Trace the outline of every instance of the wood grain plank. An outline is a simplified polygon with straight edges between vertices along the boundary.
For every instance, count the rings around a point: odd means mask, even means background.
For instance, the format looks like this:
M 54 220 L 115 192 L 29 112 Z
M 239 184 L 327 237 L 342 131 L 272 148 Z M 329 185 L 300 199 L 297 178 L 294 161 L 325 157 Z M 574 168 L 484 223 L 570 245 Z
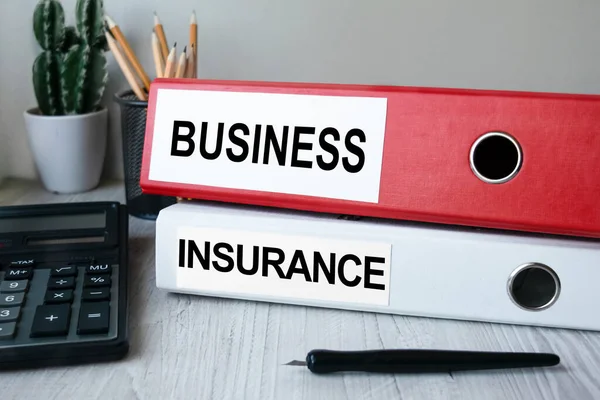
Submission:
M 154 272 L 154 222 L 131 217 L 130 222 L 130 322 L 131 349 L 126 359 L 116 363 L 1 373 L 2 399 L 44 398 L 49 399 L 80 398 L 93 399 L 281 399 L 285 400 L 390 399 L 532 399 L 599 399 L 600 392 L 600 333 L 387 315 L 166 293 L 156 288 Z M 512 370 L 423 375 L 387 375 L 341 374 L 329 376 L 314 375 L 304 368 L 283 365 L 294 359 L 303 359 L 312 348 L 348 349 L 399 348 L 429 348 L 504 351 L 526 351 L 555 352 L 561 356 L 561 366 L 552 369 Z M 123 182 L 108 182 L 91 192 L 75 195 L 58 195 L 47 192 L 34 182 L 7 180 L 0 187 L 0 205 L 105 200 L 124 201 Z

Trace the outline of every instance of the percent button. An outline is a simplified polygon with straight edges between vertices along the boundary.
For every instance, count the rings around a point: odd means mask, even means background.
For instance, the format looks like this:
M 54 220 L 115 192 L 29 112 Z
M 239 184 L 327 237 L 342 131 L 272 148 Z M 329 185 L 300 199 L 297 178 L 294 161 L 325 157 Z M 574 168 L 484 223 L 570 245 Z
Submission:
M 110 275 L 106 274 L 101 274 L 103 275 L 86 275 L 84 283 L 84 287 L 99 287 L 110 286 L 111 282 L 111 278 Z

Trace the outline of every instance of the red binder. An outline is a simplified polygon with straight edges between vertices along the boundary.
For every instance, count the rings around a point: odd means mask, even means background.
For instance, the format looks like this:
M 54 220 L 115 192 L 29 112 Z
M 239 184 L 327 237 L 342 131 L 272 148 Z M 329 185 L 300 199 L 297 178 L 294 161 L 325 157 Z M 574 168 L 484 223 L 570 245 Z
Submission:
M 312 211 L 596 238 L 600 238 L 600 96 L 477 90 L 355 85 L 166 79 L 157 79 L 151 86 L 140 186 L 145 193 Z

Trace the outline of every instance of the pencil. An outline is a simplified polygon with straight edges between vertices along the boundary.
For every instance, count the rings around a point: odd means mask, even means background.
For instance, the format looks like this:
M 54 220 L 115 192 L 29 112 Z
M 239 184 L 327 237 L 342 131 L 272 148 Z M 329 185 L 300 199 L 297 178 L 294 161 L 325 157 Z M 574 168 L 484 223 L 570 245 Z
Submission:
M 183 51 L 180 56 L 178 65 L 175 77 L 177 78 L 181 78 L 185 77 L 184 74 L 186 67 L 186 51 L 187 47 L 188 46 L 184 47 Z
M 138 98 L 139 99 L 145 101 L 147 100 L 147 96 L 139 85 L 134 75 L 126 61 L 118 48 L 117 44 L 111 35 L 107 32 L 105 32 L 105 37 L 106 35 L 108 45 L 111 51 L 119 66 L 126 78 L 130 86 Z
M 168 56 L 166 62 L 166 64 L 164 72 L 163 77 L 168 78 L 174 77 L 175 73 L 175 69 L 176 47 L 176 43 L 175 43 Z
M 194 61 L 192 73 L 192 78 L 197 78 L 198 74 L 198 65 L 197 46 L 194 46 L 193 51 L 194 57 Z
M 154 26 L 160 45 L 163 60 L 166 60 L 168 56 L 169 52 L 165 33 L 162 25 L 158 16 L 156 12 L 154 12 Z
M 196 78 L 197 55 L 196 51 L 197 47 L 197 20 L 196 16 L 195 11 L 193 11 L 190 20 L 190 44 L 192 51 L 192 56 L 194 61 L 193 65 L 194 65 L 193 77 Z
M 118 43 L 120 44 L 124 51 L 126 56 L 131 64 L 132 64 L 139 77 L 142 81 L 146 90 L 149 91 L 150 89 L 150 80 L 143 68 L 120 29 L 119 27 L 109 16 L 105 15 L 105 19 L 111 32 Z
M 157 35 L 155 32 L 152 32 L 152 45 L 153 55 L 157 78 L 162 78 L 164 70 L 163 59 Z
M 194 65 L 195 67 L 194 58 L 194 52 L 195 50 L 193 44 L 192 47 L 191 52 L 187 55 L 186 70 L 184 74 L 185 78 L 194 78 Z

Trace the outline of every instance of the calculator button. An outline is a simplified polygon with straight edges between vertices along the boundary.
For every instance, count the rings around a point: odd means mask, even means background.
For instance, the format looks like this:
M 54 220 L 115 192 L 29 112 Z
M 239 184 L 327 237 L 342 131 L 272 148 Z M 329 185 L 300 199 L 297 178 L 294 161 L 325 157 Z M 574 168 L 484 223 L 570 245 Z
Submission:
M 80 334 L 107 333 L 109 328 L 109 302 L 95 302 L 91 303 L 83 303 L 80 309 L 77 333 Z
M 2 307 L 4 308 L 0 308 L 0 323 L 12 321 L 16 321 L 19 317 L 20 311 L 20 307 Z
M 73 288 L 75 285 L 75 278 L 73 277 L 61 277 L 55 278 L 51 277 L 48 282 L 48 289 L 62 289 Z
M 34 261 L 33 259 L 28 259 L 24 260 L 16 260 L 12 261 L 9 265 L 12 267 L 22 267 L 33 266 L 35 262 Z
M 112 270 L 112 266 L 107 264 L 98 264 L 94 265 L 89 265 L 86 269 L 86 273 L 91 274 L 95 274 L 110 273 Z
M 23 303 L 24 297 L 24 293 L 20 292 L 20 293 L 5 294 L 5 293 L 1 294 L 0 297 L 0 306 L 15 306 L 20 305 Z
M 111 282 L 111 278 L 110 275 L 86 275 L 84 283 L 84 287 L 96 287 L 109 286 Z
M 3 281 L 0 285 L 0 293 L 4 293 L 23 292 L 27 290 L 29 281 L 25 280 L 21 280 L 19 281 Z
M 77 267 L 75 266 L 63 266 L 61 267 L 52 268 L 50 274 L 53 277 L 77 276 Z
M 37 307 L 35 314 L 33 323 L 29 337 L 54 336 L 66 335 L 68 333 L 71 310 L 70 304 L 59 304 L 57 305 L 42 305 Z
M 109 288 L 98 288 L 96 289 L 84 289 L 82 295 L 82 301 L 91 301 L 110 300 L 110 292 Z
M 32 276 L 33 270 L 31 267 L 17 267 L 19 268 L 14 268 L 8 269 L 5 273 L 4 279 L 7 280 L 19 280 L 28 279 Z
M 46 304 L 71 303 L 73 299 L 73 290 L 68 289 L 66 290 L 48 290 L 45 295 L 44 302 Z
M 16 324 L 15 322 L 11 322 L 9 323 L 0 323 L 0 340 L 6 339 L 10 339 L 14 336 L 16 329 Z

